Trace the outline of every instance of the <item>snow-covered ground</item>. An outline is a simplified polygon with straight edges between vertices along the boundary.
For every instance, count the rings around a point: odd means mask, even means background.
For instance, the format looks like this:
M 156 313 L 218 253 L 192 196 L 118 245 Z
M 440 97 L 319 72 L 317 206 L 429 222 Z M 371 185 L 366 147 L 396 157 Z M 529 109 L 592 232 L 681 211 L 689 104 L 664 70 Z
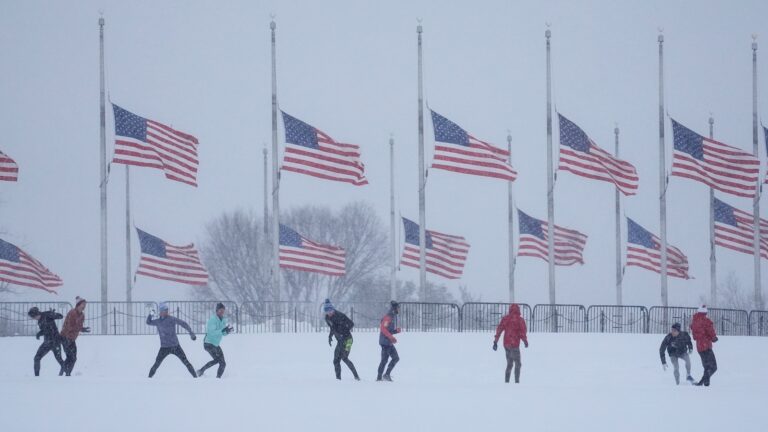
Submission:
M 146 378 L 160 342 L 156 336 L 91 336 L 78 339 L 79 357 L 73 378 L 57 377 L 58 368 L 51 354 L 44 359 L 41 377 L 33 377 L 32 359 L 39 342 L 32 338 L 0 338 L 0 431 L 31 430 L 38 427 L 58 431 L 306 431 L 570 431 L 768 431 L 768 337 L 721 337 L 715 347 L 719 366 L 711 387 L 675 386 L 671 370 L 663 373 L 658 357 L 659 335 L 530 334 L 531 347 L 523 352 L 522 384 L 503 384 L 504 355 L 491 350 L 492 334 L 440 334 L 406 333 L 398 336 L 401 361 L 393 374 L 395 383 L 375 383 L 379 352 L 376 333 L 357 333 L 351 356 L 364 380 L 356 383 L 344 365 L 342 383 L 334 379 L 326 333 L 309 334 L 287 334 L 231 335 L 222 343 L 228 365 L 224 379 L 216 380 L 214 370 L 194 381 L 175 357 L 168 357 L 154 379 Z M 196 368 L 210 360 L 199 339 L 195 342 L 180 334 L 184 349 Z M 693 377 L 701 376 L 700 360 L 694 353 Z

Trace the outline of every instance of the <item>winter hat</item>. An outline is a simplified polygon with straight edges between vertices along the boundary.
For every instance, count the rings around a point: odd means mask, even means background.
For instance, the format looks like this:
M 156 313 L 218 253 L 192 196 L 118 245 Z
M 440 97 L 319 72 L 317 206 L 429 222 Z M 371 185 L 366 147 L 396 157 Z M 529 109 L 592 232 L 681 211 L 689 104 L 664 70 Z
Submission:
M 216 308 L 215 310 L 217 311 L 223 309 L 225 309 L 225 307 L 223 303 L 219 302 L 218 304 L 217 302 Z
M 335 309 L 329 299 L 325 299 L 323 306 L 323 310 L 325 314 L 335 311 Z
M 698 308 L 697 312 L 700 313 L 707 314 L 708 312 L 706 305 L 702 305 L 702 306 Z
M 672 328 L 677 330 L 680 331 L 681 329 L 681 324 L 676 322 L 672 326 Z
M 82 303 L 85 303 L 86 301 L 86 300 L 78 296 L 76 296 L 76 306 L 78 306 Z
M 159 310 L 160 312 L 164 311 L 168 311 L 169 309 L 168 304 L 165 302 L 161 302 L 159 305 Z
M 34 317 L 40 315 L 40 312 L 38 307 L 33 307 L 28 311 L 28 315 L 31 317 Z
M 392 300 L 390 303 L 391 309 L 394 310 L 399 310 L 399 302 Z

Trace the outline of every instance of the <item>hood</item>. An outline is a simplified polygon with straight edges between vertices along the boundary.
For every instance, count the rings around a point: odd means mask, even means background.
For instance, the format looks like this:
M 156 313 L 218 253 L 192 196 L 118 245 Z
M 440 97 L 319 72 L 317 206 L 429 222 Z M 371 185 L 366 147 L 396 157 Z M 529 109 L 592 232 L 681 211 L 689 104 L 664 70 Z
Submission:
M 518 305 L 516 304 L 511 304 L 509 308 L 509 314 L 513 316 L 520 316 L 520 310 Z

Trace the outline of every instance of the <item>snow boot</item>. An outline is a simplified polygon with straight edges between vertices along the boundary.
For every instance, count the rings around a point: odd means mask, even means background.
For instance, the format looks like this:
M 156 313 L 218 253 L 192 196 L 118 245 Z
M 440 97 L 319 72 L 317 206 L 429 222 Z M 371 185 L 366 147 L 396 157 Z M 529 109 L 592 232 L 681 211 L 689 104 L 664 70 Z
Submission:
M 383 378 L 384 381 L 393 382 L 393 381 L 390 375 L 388 374 L 386 375 L 384 375 Z
M 198 370 L 196 372 L 197 377 L 202 377 L 204 374 L 204 370 L 202 369 Z
M 694 384 L 695 382 L 694 378 L 693 377 L 689 375 L 686 379 L 690 384 Z

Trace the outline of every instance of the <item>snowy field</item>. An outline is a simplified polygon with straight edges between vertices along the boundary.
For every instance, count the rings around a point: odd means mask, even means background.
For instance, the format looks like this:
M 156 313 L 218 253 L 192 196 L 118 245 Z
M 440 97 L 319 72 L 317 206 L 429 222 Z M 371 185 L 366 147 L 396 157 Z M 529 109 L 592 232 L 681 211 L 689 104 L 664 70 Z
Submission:
M 334 379 L 326 333 L 278 335 L 230 335 L 222 344 L 228 364 L 224 379 L 218 381 L 212 368 L 205 377 L 193 380 L 175 357 L 168 357 L 153 380 L 146 377 L 160 344 L 156 336 L 81 337 L 78 341 L 79 357 L 73 378 L 57 377 L 58 368 L 51 354 L 44 359 L 41 377 L 33 377 L 32 358 L 39 343 L 33 338 L 0 338 L 0 431 L 30 430 L 33 425 L 56 431 L 294 431 L 570 431 L 768 431 L 768 337 L 722 337 L 715 346 L 719 367 L 711 387 L 675 386 L 671 370 L 663 373 L 657 354 L 662 335 L 530 334 L 531 347 L 523 352 L 522 384 L 503 384 L 504 355 L 491 350 L 491 334 L 432 334 L 406 333 L 398 336 L 401 361 L 393 373 L 394 383 L 375 383 L 379 352 L 376 333 L 357 333 L 351 356 L 364 380 L 356 383 L 344 365 L 342 383 Z M 196 369 L 209 360 L 200 338 L 195 342 L 180 334 L 183 347 Z M 699 378 L 702 371 L 698 354 L 693 357 L 693 376 Z

